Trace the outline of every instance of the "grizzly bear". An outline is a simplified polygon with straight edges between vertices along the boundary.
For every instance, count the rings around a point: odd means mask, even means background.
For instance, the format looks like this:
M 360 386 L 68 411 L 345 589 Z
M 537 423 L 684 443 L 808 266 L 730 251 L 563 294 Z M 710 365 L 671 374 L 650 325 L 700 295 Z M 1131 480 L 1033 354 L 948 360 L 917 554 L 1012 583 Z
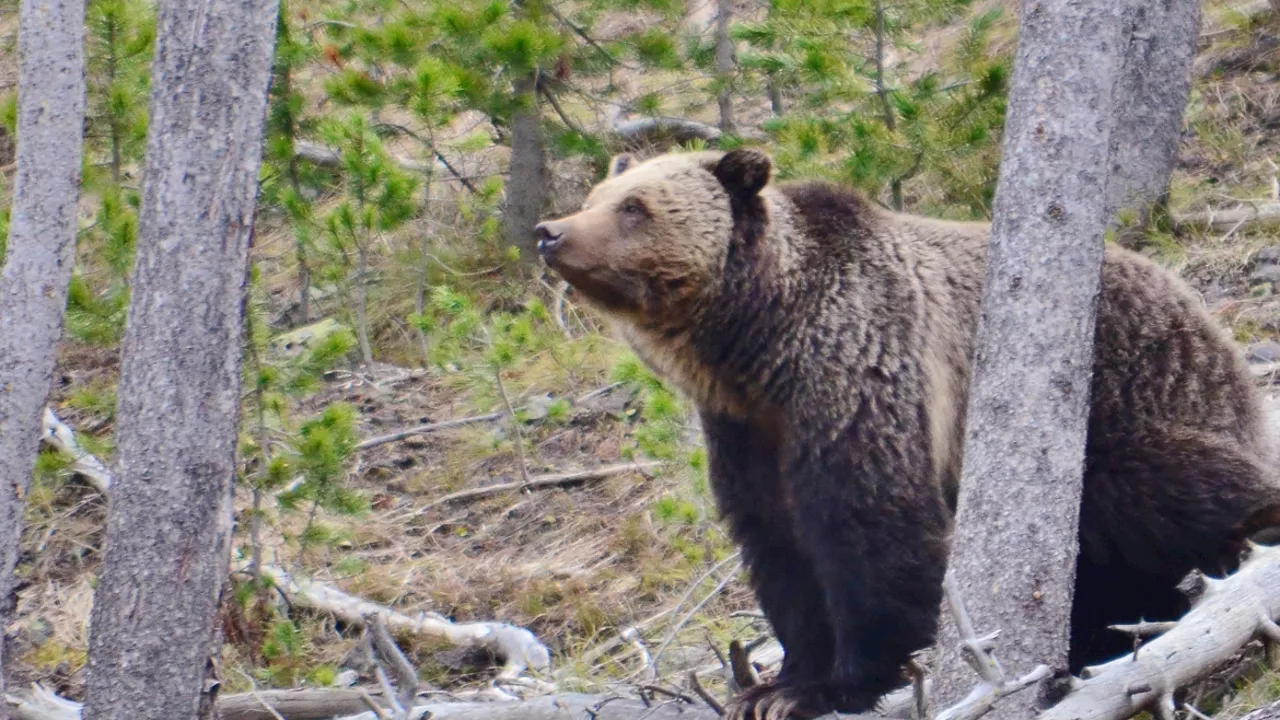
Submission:
M 696 402 L 706 442 L 712 488 L 721 514 L 742 551 L 758 600 L 786 653 L 777 677 L 736 697 L 730 716 L 813 717 L 834 711 L 863 712 L 902 682 L 902 666 L 935 639 L 948 540 L 957 497 L 970 364 L 985 273 L 989 224 L 918 218 L 877 207 L 852 190 L 820 181 L 771 182 L 772 161 L 756 149 L 665 154 L 640 163 L 620 155 L 576 214 L 536 226 L 544 261 L 615 325 L 640 358 Z M 1187 606 L 1176 585 L 1192 568 L 1215 573 L 1233 568 L 1251 518 L 1266 517 L 1280 497 L 1260 403 L 1241 353 L 1179 278 L 1137 253 L 1107 245 L 1099 303 L 1070 645 L 1070 670 L 1123 653 L 1130 641 L 1106 627 L 1113 623 L 1176 618 Z

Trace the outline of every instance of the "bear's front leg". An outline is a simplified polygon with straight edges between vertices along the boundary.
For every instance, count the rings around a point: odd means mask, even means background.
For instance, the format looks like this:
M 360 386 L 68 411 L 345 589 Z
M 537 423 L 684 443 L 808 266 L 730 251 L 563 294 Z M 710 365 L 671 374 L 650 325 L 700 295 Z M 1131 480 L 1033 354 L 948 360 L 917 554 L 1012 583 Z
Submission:
M 704 412 L 701 417 L 708 453 L 710 482 L 732 538 L 738 543 L 756 598 L 785 652 L 781 671 L 772 682 L 743 691 L 726 708 L 730 720 L 752 718 L 757 703 L 783 687 L 819 681 L 829 677 L 834 659 L 833 631 L 827 619 L 825 593 L 815 574 L 811 556 L 801 550 L 781 481 L 780 439 L 761 424 Z
M 834 432 L 811 429 L 802 436 L 828 439 L 828 443 L 794 447 L 785 460 L 784 471 L 801 548 L 809 555 L 822 590 L 833 635 L 835 656 L 830 676 L 822 681 L 795 686 L 775 696 L 766 715 L 769 720 L 780 720 L 788 714 L 804 718 L 834 712 L 861 712 L 873 709 L 879 697 L 904 683 L 902 670 L 913 652 L 927 647 L 935 637 L 947 554 L 946 543 L 949 521 L 946 505 L 934 479 L 924 434 L 911 421 L 916 415 L 886 403 L 861 402 L 858 409 L 879 408 L 874 419 L 855 412 L 851 422 Z

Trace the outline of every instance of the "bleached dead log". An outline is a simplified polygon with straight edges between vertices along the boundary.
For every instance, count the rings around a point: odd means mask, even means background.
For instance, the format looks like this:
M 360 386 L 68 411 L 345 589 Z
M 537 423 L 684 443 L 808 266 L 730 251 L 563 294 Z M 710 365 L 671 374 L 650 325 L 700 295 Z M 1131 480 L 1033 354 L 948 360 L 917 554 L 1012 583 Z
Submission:
M 541 696 L 533 699 L 484 702 L 434 702 L 416 706 L 407 715 L 412 720 L 428 718 L 435 720 L 718 720 L 719 716 L 709 707 L 678 702 L 648 703 L 628 697 L 566 693 Z M 266 720 L 275 716 L 251 711 L 251 704 L 265 699 L 284 720 L 320 720 L 325 717 L 346 720 L 379 720 L 373 711 L 353 713 L 362 691 L 341 689 L 315 689 L 302 691 L 264 691 L 218 698 L 216 709 L 221 720 Z M 8 696 L 15 720 L 81 720 L 81 704 L 58 696 L 42 686 L 38 686 L 21 697 Z M 842 720 L 874 720 L 870 715 L 842 715 Z M 318 715 L 314 711 L 327 707 L 328 714 Z M 298 696 L 291 700 L 286 695 Z
M 294 604 L 331 615 L 354 627 L 365 627 L 365 616 L 379 614 L 385 618 L 388 629 L 393 632 L 438 638 L 457 646 L 483 649 L 502 659 L 505 663 L 497 678 L 505 680 L 517 679 L 526 669 L 543 670 L 550 666 L 550 651 L 527 629 L 500 622 L 476 622 L 456 623 L 436 613 L 421 612 L 415 617 L 394 610 L 386 606 L 353 596 L 325 584 L 293 576 L 283 569 L 275 566 L 263 566 L 261 573 Z M 549 684 L 537 683 L 545 689 L 551 689 Z
M 370 698 L 383 707 L 386 703 L 378 690 L 336 688 L 320 689 L 262 690 L 219 697 L 216 702 L 218 720 L 276 720 L 280 717 L 290 720 L 324 720 L 337 716 L 355 714 L 367 709 L 367 702 Z
M 52 447 L 74 459 L 69 469 L 85 478 L 96 489 L 105 495 L 108 491 L 112 481 L 111 474 L 103 463 L 91 453 L 83 449 L 77 441 L 73 430 L 59 419 L 52 409 L 46 406 L 42 421 L 42 441 Z
M 335 717 L 357 714 L 367 709 L 367 699 L 371 698 L 381 706 L 386 704 L 378 690 L 330 688 L 309 689 L 268 690 L 220 696 L 215 703 L 219 720 L 276 720 L 281 717 L 287 720 L 328 720 Z M 60 697 L 41 684 L 35 684 L 31 690 L 6 695 L 13 720 L 80 720 L 81 703 Z
M 1208 227 L 1214 230 L 1229 230 L 1255 222 L 1280 220 L 1280 202 L 1267 200 L 1250 203 L 1235 208 L 1197 213 L 1175 214 L 1172 220 L 1180 227 Z
M 1275 621 L 1280 615 L 1280 547 L 1253 546 L 1250 556 L 1237 572 L 1222 579 L 1201 579 L 1202 593 L 1189 612 L 1173 627 L 1135 652 L 1101 665 L 1089 667 L 1062 701 L 1039 716 L 1036 720 L 1123 720 L 1149 708 L 1162 718 L 1164 710 L 1170 709 L 1173 692 L 1205 677 L 1218 666 L 1230 660 L 1245 644 L 1258 637 L 1280 638 L 1280 628 Z
M 658 461 L 623 463 L 581 471 L 543 475 L 530 478 L 527 482 L 519 481 L 492 485 L 460 491 L 442 497 L 423 506 L 414 514 L 420 514 L 435 507 L 450 503 L 470 500 L 516 490 L 530 490 L 579 482 L 595 481 L 605 479 L 628 472 L 637 472 L 651 469 L 660 465 Z
M 342 163 L 341 156 L 336 150 L 310 142 L 300 140 L 295 142 L 294 149 L 296 157 L 323 167 L 339 167 Z M 393 156 L 392 160 L 403 170 L 415 173 L 422 173 L 427 169 L 425 164 L 414 160 Z M 437 167 L 444 169 L 438 162 Z
M 645 703 L 638 699 L 569 693 L 512 702 L 473 702 L 433 703 L 416 707 L 409 716 L 410 720 L 519 720 L 718 720 L 719 716 L 712 708 L 700 704 L 693 705 L 679 701 Z M 841 720 L 875 720 L 878 716 L 858 714 L 852 715 L 840 714 Z M 376 720 L 373 712 L 347 717 L 341 720 Z
M 9 705 L 10 715 L 13 720 L 79 720 L 81 716 L 81 704 L 61 697 L 43 685 L 38 683 L 27 693 L 11 693 L 5 695 L 5 701 Z
M 1254 363 L 1250 364 L 1250 371 L 1255 379 L 1268 379 L 1276 374 L 1280 369 L 1280 362 L 1263 362 L 1261 363 Z
M 686 119 L 670 117 L 646 117 L 616 123 L 613 128 L 613 132 L 626 142 L 650 141 L 661 138 L 668 138 L 677 142 L 687 142 L 691 140 L 714 141 L 722 135 L 720 129 L 708 124 Z

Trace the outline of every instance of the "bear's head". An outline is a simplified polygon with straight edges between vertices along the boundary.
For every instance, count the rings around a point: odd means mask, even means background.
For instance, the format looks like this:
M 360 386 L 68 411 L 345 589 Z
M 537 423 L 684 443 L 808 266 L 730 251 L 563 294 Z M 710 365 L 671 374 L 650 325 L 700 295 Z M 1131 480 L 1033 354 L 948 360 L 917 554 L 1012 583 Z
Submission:
M 618 156 L 611 161 L 608 176 L 591 190 L 579 213 L 540 223 L 536 228 L 539 250 L 547 263 L 594 306 L 610 314 L 648 325 L 677 322 L 716 296 L 723 278 L 724 267 L 737 219 L 761 214 L 746 209 L 755 206 L 771 175 L 771 162 L 765 154 L 748 148 L 723 152 L 670 153 L 637 163 L 629 153 Z

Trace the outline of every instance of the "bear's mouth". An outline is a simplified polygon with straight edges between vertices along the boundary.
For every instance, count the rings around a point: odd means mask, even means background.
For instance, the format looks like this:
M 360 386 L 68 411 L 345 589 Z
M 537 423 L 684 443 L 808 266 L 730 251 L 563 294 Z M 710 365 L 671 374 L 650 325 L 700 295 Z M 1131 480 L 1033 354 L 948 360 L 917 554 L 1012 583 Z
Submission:
M 645 296 L 644 283 L 633 277 L 604 268 L 581 268 L 565 262 L 557 262 L 560 258 L 547 259 L 548 266 L 557 271 L 565 281 L 591 304 L 596 306 L 601 310 L 612 313 L 633 313 L 643 310 L 643 300 Z

